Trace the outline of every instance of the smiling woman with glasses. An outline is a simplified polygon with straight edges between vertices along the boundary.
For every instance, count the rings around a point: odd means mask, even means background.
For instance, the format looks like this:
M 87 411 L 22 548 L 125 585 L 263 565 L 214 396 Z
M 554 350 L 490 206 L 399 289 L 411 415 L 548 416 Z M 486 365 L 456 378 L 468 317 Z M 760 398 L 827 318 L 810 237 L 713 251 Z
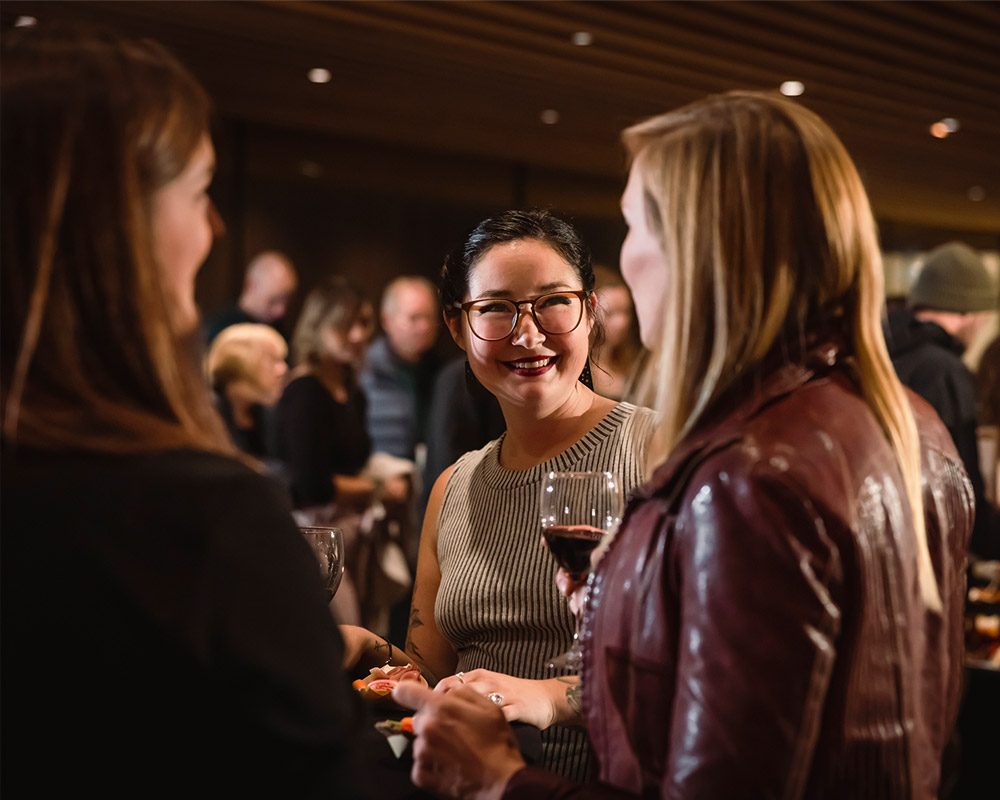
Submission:
M 547 668 L 552 654 L 569 648 L 574 628 L 572 617 L 554 582 L 556 563 L 540 543 L 539 501 L 542 478 L 550 471 L 613 471 L 621 474 L 626 491 L 642 481 L 652 412 L 597 396 L 589 386 L 591 343 L 601 339 L 602 324 L 593 292 L 595 279 L 589 252 L 572 226 L 544 211 L 510 211 L 482 222 L 447 260 L 442 272 L 442 304 L 450 333 L 468 357 L 468 374 L 498 398 L 507 426 L 506 433 L 480 450 L 466 454 L 440 476 L 431 495 L 423 528 L 406 653 L 395 651 L 396 661 L 418 663 L 441 692 L 462 685 L 498 698 L 506 716 L 543 727 L 543 765 L 562 774 L 582 778 L 589 774 L 588 742 L 581 728 L 567 726 L 578 720 L 578 677 Z M 348 641 L 373 650 L 380 642 L 359 629 L 346 629 Z

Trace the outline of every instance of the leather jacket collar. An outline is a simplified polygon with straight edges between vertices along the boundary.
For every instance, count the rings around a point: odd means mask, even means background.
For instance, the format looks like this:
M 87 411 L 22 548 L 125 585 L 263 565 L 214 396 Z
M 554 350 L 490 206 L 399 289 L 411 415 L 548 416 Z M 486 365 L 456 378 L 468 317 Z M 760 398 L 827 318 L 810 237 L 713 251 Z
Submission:
M 745 421 L 755 416 L 766 406 L 788 395 L 819 375 L 828 374 L 849 359 L 849 347 L 845 335 L 835 328 L 808 332 L 801 345 L 789 346 L 785 341 L 775 346 L 756 369 L 744 376 L 726 391 L 697 425 L 671 452 L 666 461 L 656 468 L 650 480 L 632 493 L 636 499 L 646 499 L 655 495 L 669 495 L 673 501 L 683 486 L 690 471 L 712 452 L 725 447 L 737 439 Z

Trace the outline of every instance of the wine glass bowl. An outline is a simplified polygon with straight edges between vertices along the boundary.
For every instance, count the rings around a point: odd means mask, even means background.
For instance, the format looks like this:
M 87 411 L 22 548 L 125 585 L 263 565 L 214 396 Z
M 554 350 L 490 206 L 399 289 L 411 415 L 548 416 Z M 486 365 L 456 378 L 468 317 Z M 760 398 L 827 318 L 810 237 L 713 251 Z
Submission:
M 344 543 L 342 530 L 336 527 L 326 526 L 300 526 L 299 530 L 309 543 L 317 559 L 321 577 L 328 594 L 328 599 L 332 599 L 336 592 L 342 580 L 344 569 Z
M 540 505 L 542 533 L 547 546 L 559 565 L 576 580 L 582 580 L 590 572 L 590 555 L 607 535 L 615 532 L 621 520 L 622 502 L 619 477 L 612 472 L 551 472 L 544 478 Z
M 603 541 L 617 530 L 622 518 L 624 501 L 619 475 L 611 472 L 549 472 L 543 480 L 540 502 L 540 514 L 543 539 L 559 566 L 578 583 L 586 579 L 591 569 L 592 554 Z M 572 647 L 567 653 L 553 659 L 549 666 L 578 669 L 582 658 L 579 647 L 579 617 Z

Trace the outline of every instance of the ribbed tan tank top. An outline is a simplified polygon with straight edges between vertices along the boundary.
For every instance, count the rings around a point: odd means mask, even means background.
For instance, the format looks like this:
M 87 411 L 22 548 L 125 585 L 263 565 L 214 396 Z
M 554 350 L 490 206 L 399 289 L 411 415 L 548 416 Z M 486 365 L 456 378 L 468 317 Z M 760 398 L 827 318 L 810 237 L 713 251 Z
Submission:
M 482 668 L 530 679 L 548 678 L 558 674 L 546 668 L 547 660 L 570 647 L 575 622 L 555 584 L 556 563 L 541 543 L 538 501 L 542 478 L 547 472 L 605 470 L 620 473 L 626 492 L 642 483 L 648 443 L 653 431 L 653 411 L 621 402 L 593 429 L 563 453 L 528 470 L 507 470 L 498 461 L 505 436 L 458 459 L 446 487 L 438 523 L 438 556 L 442 578 L 435 606 L 435 623 L 457 652 L 459 672 Z M 589 747 L 583 729 L 554 726 L 543 733 L 543 766 L 568 777 L 584 780 L 589 774 Z

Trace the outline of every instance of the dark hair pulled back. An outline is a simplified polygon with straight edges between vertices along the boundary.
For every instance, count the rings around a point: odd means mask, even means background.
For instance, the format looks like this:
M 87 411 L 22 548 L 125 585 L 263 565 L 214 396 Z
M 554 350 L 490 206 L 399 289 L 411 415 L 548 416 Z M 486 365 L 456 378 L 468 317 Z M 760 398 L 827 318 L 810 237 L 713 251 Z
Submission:
M 468 290 L 469 276 L 473 268 L 488 251 L 496 245 L 528 239 L 536 240 L 552 248 L 579 276 L 584 290 L 591 292 L 595 285 L 595 276 L 589 249 L 573 226 L 544 209 L 510 210 L 484 220 L 475 227 L 461 246 L 457 247 L 446 257 L 440 279 L 442 302 L 446 314 L 458 313 L 455 304 L 463 301 Z

